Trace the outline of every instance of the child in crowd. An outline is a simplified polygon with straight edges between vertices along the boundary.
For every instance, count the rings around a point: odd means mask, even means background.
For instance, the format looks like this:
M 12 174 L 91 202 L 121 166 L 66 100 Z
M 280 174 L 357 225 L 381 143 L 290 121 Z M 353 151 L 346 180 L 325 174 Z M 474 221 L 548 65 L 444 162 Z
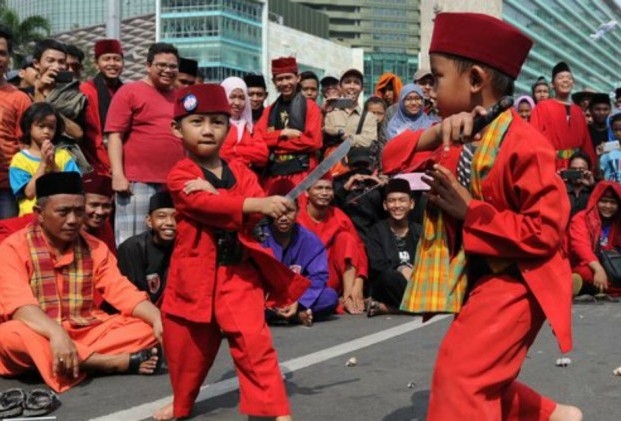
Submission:
M 297 300 L 311 283 L 279 262 L 253 238 L 252 230 L 262 215 L 277 219 L 295 208 L 293 202 L 281 196 L 265 197 L 255 174 L 238 159 L 227 162 L 220 158 L 220 150 L 229 130 L 230 107 L 223 87 L 213 84 L 201 84 L 182 89 L 178 93 L 174 108 L 173 134 L 182 140 L 187 156 L 176 164 L 166 179 L 177 213 L 177 237 L 171 260 L 162 307 L 162 318 L 164 326 L 164 343 L 174 397 L 173 403 L 162 408 L 153 416 L 157 421 L 189 416 L 200 388 L 217 354 L 222 338 L 226 337 L 238 373 L 241 396 L 240 411 L 251 416 L 275 417 L 277 421 L 291 420 L 290 410 L 280 369 L 264 314 L 266 293 L 270 295 L 269 307 L 284 308 Z
M 621 182 L 621 170 L 620 166 L 621 160 L 621 150 L 617 147 L 613 149 L 608 149 L 608 152 L 604 152 L 600 157 L 600 167 L 605 180 Z M 616 141 L 621 143 L 621 111 L 618 111 L 609 117 L 610 142 L 614 142 Z M 606 143 L 603 143 L 601 149 L 602 151 L 606 151 Z
M 78 166 L 69 153 L 64 149 L 55 150 L 55 144 L 64 130 L 63 120 L 53 106 L 44 102 L 34 104 L 26 110 L 20 123 L 23 136 L 20 141 L 24 146 L 22 150 L 13 156 L 9 169 L 9 180 L 11 189 L 18 201 L 20 216 L 32 213 L 36 199 L 35 194 L 35 182 L 39 177 L 48 172 L 67 172 L 72 171 L 79 172 Z

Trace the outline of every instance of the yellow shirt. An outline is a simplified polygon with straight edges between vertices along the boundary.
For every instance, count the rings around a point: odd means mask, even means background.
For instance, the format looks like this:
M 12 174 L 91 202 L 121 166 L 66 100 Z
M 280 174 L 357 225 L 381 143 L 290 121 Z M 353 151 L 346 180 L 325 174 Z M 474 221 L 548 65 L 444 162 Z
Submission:
M 36 157 L 32 155 L 26 150 L 22 150 L 13 156 L 9 169 L 9 180 L 11 189 L 18 201 L 19 209 L 19 217 L 33 212 L 33 208 L 37 198 L 28 199 L 25 195 L 24 191 L 26 186 L 30 181 L 35 173 L 41 161 L 41 157 Z M 74 171 L 79 173 L 79 170 L 72 156 L 65 149 L 57 149 L 55 152 L 55 160 L 56 166 L 64 172 Z

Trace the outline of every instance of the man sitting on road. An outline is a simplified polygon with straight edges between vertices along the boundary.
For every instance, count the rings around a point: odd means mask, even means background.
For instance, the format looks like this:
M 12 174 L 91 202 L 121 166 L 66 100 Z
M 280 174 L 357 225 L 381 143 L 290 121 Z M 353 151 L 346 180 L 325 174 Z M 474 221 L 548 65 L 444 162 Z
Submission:
M 85 212 L 83 183 L 78 173 L 49 173 L 39 178 L 36 183 L 37 203 L 35 207 L 36 220 L 25 228 L 13 234 L 0 245 L 0 352 L 0 376 L 14 376 L 31 369 L 37 369 L 43 379 L 54 391 L 63 392 L 85 379 L 87 372 L 151 374 L 155 371 L 158 359 L 156 344 L 161 339 L 162 329 L 159 310 L 118 271 L 115 258 L 104 244 L 81 230 Z M 111 316 L 95 308 L 94 301 L 95 290 L 122 312 L 118 315 Z
M 298 217 L 298 223 L 317 235 L 321 239 L 327 250 L 330 276 L 328 286 L 336 290 L 342 298 L 342 303 L 344 310 L 352 314 L 360 314 L 364 311 L 363 292 L 364 280 L 367 276 L 368 263 L 364 245 L 357 232 L 352 222 L 343 211 L 331 205 L 334 195 L 333 181 L 329 173 L 308 189 L 307 196 L 300 196 L 300 207 Z
M 165 286 L 177 228 L 175 217 L 176 213 L 170 193 L 166 191 L 156 193 L 150 198 L 148 215 L 146 219 L 146 223 L 149 230 L 141 234 L 131 237 L 119 246 L 118 253 L 118 265 L 120 270 L 139 290 L 147 292 L 152 303 L 160 305 Z
M 271 249 L 277 259 L 296 273 L 300 274 L 310 280 L 311 284 L 298 301 L 289 306 L 282 309 L 268 309 L 267 315 L 268 319 L 282 319 L 300 323 L 310 327 L 314 321 L 326 317 L 333 313 L 338 303 L 338 294 L 334 289 L 327 286 L 329 276 L 328 259 L 325 246 L 317 236 L 306 228 L 295 222 L 299 209 L 296 201 L 296 208 L 288 212 L 277 219 L 268 227 L 264 229 L 267 235 L 262 245 Z M 270 191 L 268 195 L 286 195 L 294 186 L 290 183 L 284 181 L 274 186 Z

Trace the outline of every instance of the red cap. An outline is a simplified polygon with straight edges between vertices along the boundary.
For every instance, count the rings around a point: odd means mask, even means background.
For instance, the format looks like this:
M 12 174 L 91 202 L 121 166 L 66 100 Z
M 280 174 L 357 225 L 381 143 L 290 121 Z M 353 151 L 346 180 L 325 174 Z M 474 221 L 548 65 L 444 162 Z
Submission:
M 95 42 L 94 51 L 95 49 L 95 59 L 99 58 L 102 54 L 118 54 L 123 56 L 123 52 L 120 41 L 115 39 L 103 39 Z
M 194 85 L 180 89 L 177 93 L 174 110 L 174 119 L 181 118 L 193 114 L 203 114 L 220 113 L 230 115 L 230 106 L 224 88 L 218 84 L 207 83 Z
M 533 41 L 509 24 L 489 15 L 474 13 L 440 13 L 436 17 L 429 53 L 441 53 L 450 54 L 466 58 L 489 66 L 511 77 L 516 79 L 532 45 Z
M 84 176 L 83 179 L 84 192 L 86 193 L 97 194 L 108 197 L 112 197 L 114 193 L 112 187 L 112 182 L 111 178 L 107 176 L 94 173 L 89 173 Z
M 298 74 L 298 68 L 296 60 L 294 57 L 283 57 L 277 58 L 272 60 L 272 75 L 276 75 L 286 73 L 291 73 Z

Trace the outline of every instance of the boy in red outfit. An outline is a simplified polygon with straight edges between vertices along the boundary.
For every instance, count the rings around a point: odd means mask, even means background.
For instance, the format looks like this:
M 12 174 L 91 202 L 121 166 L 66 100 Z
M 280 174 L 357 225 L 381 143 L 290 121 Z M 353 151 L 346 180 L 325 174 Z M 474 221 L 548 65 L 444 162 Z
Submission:
M 457 274 L 467 275 L 468 297 L 450 328 L 439 350 L 433 376 L 428 416 L 428 421 L 465 420 L 531 420 L 575 421 L 583 418 L 578 408 L 558 404 L 542 396 L 516 380 L 527 353 L 545 319 L 549 319 L 563 353 L 571 348 L 571 285 L 569 264 L 560 249 L 569 214 L 569 206 L 564 185 L 556 173 L 554 150 L 542 135 L 510 109 L 502 113 L 480 135 L 472 134 L 474 117 L 496 103 L 503 95 L 512 95 L 514 82 L 533 42 L 508 24 L 490 16 L 471 13 L 444 13 L 437 15 L 430 48 L 431 67 L 436 81 L 437 104 L 443 116 L 442 123 L 420 132 L 408 150 L 401 151 L 406 156 L 413 156 L 415 151 L 433 150 L 443 145 L 448 148 L 451 143 L 479 141 L 473 156 L 463 153 L 460 159 L 459 181 L 444 165 L 435 164 L 431 170 L 429 201 L 456 222 L 448 246 L 438 245 L 443 251 L 441 256 L 458 256 L 463 260 L 451 260 L 451 272 L 443 272 L 453 281 Z M 427 258 L 435 256 L 436 250 L 429 254 L 420 244 L 416 256 L 429 265 L 424 273 L 440 273 L 445 269 Z M 427 213 L 425 227 L 434 222 Z M 424 237 L 437 236 L 437 232 L 425 232 Z
M 266 290 L 262 286 L 267 285 L 272 307 L 283 307 L 297 300 L 311 283 L 275 260 L 251 235 L 252 229 L 262 215 L 277 218 L 295 208 L 294 204 L 281 196 L 265 197 L 254 173 L 239 161 L 224 162 L 218 154 L 229 128 L 229 106 L 224 89 L 216 84 L 201 84 L 179 90 L 174 109 L 173 134 L 182 140 L 188 157 L 178 162 L 167 176 L 167 184 L 177 211 L 177 235 L 171 260 L 162 308 L 165 334 L 164 343 L 174 397 L 173 403 L 159 410 L 153 417 L 158 420 L 188 417 L 201 386 L 216 356 L 223 335 L 227 338 L 238 373 L 241 396 L 240 411 L 253 416 L 274 417 L 280 421 L 290 420 L 290 410 L 276 354 L 264 316 Z M 271 275 L 261 277 L 259 272 Z

